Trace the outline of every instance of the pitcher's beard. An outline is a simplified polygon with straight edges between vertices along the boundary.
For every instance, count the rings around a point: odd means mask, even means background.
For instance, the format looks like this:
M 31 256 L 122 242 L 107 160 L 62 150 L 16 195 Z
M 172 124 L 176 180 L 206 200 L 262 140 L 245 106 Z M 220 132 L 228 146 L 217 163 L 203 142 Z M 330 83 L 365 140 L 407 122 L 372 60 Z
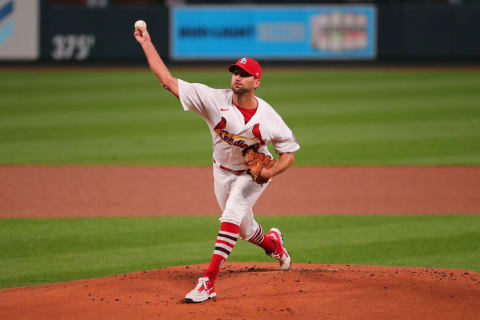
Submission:
M 237 94 L 238 95 L 244 94 L 249 92 L 249 90 L 243 87 L 238 87 L 232 86 L 232 89 L 233 93 Z

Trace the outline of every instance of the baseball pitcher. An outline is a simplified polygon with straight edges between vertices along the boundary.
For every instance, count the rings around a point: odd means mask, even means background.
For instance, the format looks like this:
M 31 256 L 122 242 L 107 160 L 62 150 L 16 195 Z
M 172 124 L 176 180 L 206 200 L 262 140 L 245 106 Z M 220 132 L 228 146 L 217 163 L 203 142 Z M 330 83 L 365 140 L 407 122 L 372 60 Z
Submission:
M 294 152 L 300 148 L 292 132 L 279 115 L 268 103 L 254 95 L 261 82 L 262 69 L 257 61 L 249 57 L 241 58 L 227 69 L 232 73 L 231 89 L 214 89 L 200 83 L 190 83 L 172 76 L 160 57 L 153 44 L 146 28 L 136 28 L 134 32 L 135 37 L 145 53 L 149 66 L 164 88 L 168 90 L 178 98 L 184 110 L 194 111 L 204 118 L 207 124 L 213 139 L 213 170 L 215 195 L 222 212 L 220 228 L 215 244 L 211 260 L 206 271 L 199 279 L 196 287 L 185 296 L 185 302 L 197 303 L 216 297 L 214 283 L 222 265 L 232 251 L 239 237 L 264 249 L 269 256 L 279 261 L 281 270 L 290 270 L 291 258 L 284 245 L 282 234 L 278 228 L 273 228 L 266 234 L 254 217 L 252 208 L 269 184 L 273 177 L 288 169 L 294 163 Z M 279 159 L 274 160 L 267 147 L 271 142 Z

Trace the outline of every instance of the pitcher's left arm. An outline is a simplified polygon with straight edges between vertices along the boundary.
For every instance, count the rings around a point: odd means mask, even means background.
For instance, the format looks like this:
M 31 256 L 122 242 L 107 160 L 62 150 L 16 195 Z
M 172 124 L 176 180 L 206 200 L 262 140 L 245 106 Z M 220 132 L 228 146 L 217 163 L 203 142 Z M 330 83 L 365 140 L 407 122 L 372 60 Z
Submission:
M 265 179 L 270 179 L 279 174 L 283 172 L 293 165 L 295 159 L 294 158 L 294 153 L 292 152 L 286 152 L 281 154 L 275 163 L 271 168 L 268 168 L 264 167 L 260 172 L 260 176 Z

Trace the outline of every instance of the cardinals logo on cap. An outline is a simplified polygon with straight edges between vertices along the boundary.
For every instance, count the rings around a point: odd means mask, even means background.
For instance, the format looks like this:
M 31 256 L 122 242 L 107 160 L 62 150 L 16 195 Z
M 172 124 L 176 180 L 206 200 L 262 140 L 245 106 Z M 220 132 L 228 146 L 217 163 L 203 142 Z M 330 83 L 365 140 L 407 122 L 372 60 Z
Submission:
M 247 57 L 243 57 L 238 60 L 235 64 L 230 65 L 229 70 L 229 71 L 233 73 L 235 69 L 235 67 L 238 67 L 245 71 L 251 75 L 253 75 L 258 79 L 260 79 L 262 75 L 262 70 L 258 62 L 253 59 L 254 58 Z

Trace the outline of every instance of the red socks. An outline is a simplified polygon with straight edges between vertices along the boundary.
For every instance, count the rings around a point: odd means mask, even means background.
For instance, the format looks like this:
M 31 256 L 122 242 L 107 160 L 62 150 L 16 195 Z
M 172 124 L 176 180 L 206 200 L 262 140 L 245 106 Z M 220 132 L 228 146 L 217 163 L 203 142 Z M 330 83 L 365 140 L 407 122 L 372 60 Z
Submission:
M 227 260 L 229 255 L 233 249 L 235 245 L 239 235 L 239 226 L 231 223 L 226 222 L 222 222 L 220 228 L 215 245 L 215 248 L 210 262 L 204 276 L 207 276 L 211 281 L 215 281 L 216 278 L 224 261 Z
M 227 260 L 237 241 L 239 236 L 239 226 L 228 222 L 222 222 L 220 228 L 215 245 L 215 248 L 210 262 L 204 275 L 210 279 L 210 281 L 215 281 L 223 262 Z M 267 235 L 264 235 L 263 228 L 259 225 L 258 229 L 252 237 L 248 241 L 259 246 L 265 250 L 265 252 L 270 253 L 275 252 L 275 243 L 273 238 Z
M 275 247 L 274 240 L 269 236 L 264 234 L 263 228 L 259 225 L 256 232 L 254 234 L 248 241 L 259 246 L 264 249 L 267 253 L 270 253 L 275 251 Z
M 275 244 L 273 239 L 269 236 L 265 235 L 263 241 L 257 245 L 259 246 L 269 253 L 275 252 Z

